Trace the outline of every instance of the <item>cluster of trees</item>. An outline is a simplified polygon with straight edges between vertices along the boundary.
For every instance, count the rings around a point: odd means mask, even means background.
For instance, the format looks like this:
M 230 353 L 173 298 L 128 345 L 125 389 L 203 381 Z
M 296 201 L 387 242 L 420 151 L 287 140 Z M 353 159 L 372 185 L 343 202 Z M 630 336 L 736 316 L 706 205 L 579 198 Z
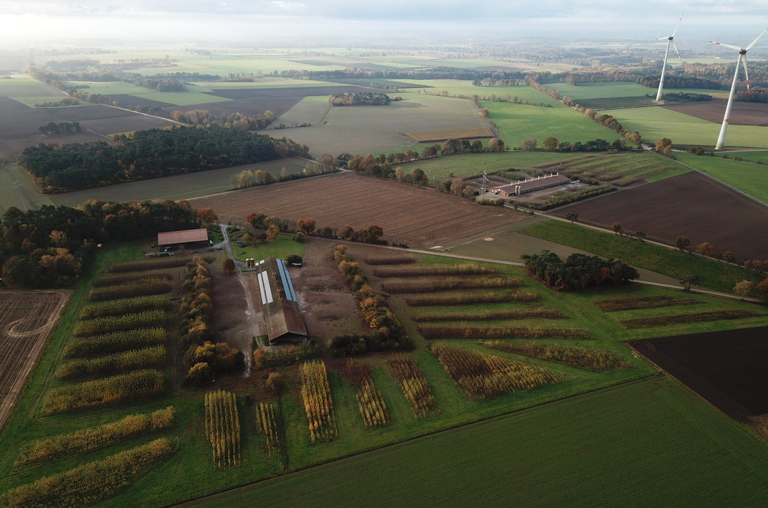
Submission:
M 342 245 L 334 248 L 334 260 L 350 288 L 356 291 L 355 295 L 357 300 L 361 315 L 370 329 L 369 333 L 338 336 L 330 340 L 328 346 L 334 356 L 341 357 L 362 354 L 368 351 L 401 350 L 413 349 L 413 342 L 407 337 L 399 320 L 391 310 L 386 306 L 384 301 L 367 283 L 367 278 L 360 270 L 359 264 L 353 261 L 347 253 L 347 247 Z
M 193 126 L 201 125 L 208 128 L 215 124 L 222 127 L 253 131 L 265 128 L 272 123 L 275 118 L 274 112 L 267 110 L 262 114 L 257 114 L 251 117 L 238 113 L 217 116 L 211 113 L 207 110 L 191 110 L 189 111 L 175 111 L 171 113 L 171 118 L 181 123 Z
M 169 130 L 157 129 L 137 131 L 130 137 L 122 136 L 116 137 L 113 145 L 101 142 L 67 144 L 56 148 L 42 144 L 24 149 L 20 163 L 36 180 L 43 190 L 48 193 L 77 190 L 85 188 L 234 166 L 271 160 L 292 156 L 308 156 L 308 147 L 284 138 L 280 139 L 239 130 L 227 129 L 214 125 L 208 129 L 202 128 L 180 127 Z
M 271 75 L 299 79 L 304 79 L 337 82 L 343 82 L 350 79 L 388 79 L 395 80 L 399 79 L 414 80 L 443 80 L 447 79 L 471 81 L 489 78 L 497 80 L 525 80 L 527 73 L 520 71 L 506 71 L 502 70 L 488 71 L 441 66 L 437 66 L 426 69 L 418 69 L 408 70 L 402 69 L 380 70 L 363 67 L 350 66 L 342 70 L 326 71 L 286 70 L 280 72 L 274 71 Z
M 132 84 L 143 87 L 154 89 L 160 92 L 182 92 L 187 90 L 187 88 L 183 82 L 175 79 L 159 79 L 145 78 L 143 79 L 130 81 Z
M 82 128 L 79 122 L 62 122 L 57 124 L 53 122 L 50 122 L 44 126 L 43 126 L 38 129 L 43 135 L 51 135 L 70 134 L 82 132 Z
M 88 201 L 79 209 L 43 205 L 39 211 L 23 212 L 15 207 L 6 208 L 2 222 L 2 237 L 0 245 L 0 262 L 4 284 L 11 287 L 35 287 L 68 286 L 81 275 L 98 243 L 109 241 L 121 241 L 147 237 L 158 232 L 199 227 L 200 221 L 195 209 L 186 202 L 161 201 L 149 202 L 111 203 L 100 201 Z
M 390 105 L 390 99 L 388 95 L 383 93 L 359 92 L 353 93 L 333 94 L 329 96 L 329 104 L 332 106 L 355 106 L 360 105 L 375 106 Z
M 316 164 L 308 168 L 304 168 L 301 173 L 290 173 L 283 167 L 277 177 L 273 177 L 269 172 L 261 170 L 245 170 L 231 177 L 232 183 L 235 188 L 246 188 L 256 186 L 267 185 L 276 182 L 298 179 L 330 173 L 339 172 L 338 168 L 333 165 Z
M 754 89 L 750 91 L 737 91 L 734 96 L 735 100 L 747 102 L 768 103 L 768 90 L 763 89 L 759 89 L 755 90 Z
M 712 101 L 713 97 L 708 94 L 691 93 L 681 92 L 672 92 L 670 93 L 665 93 L 662 98 L 665 99 L 684 102 L 699 102 Z
M 529 273 L 550 287 L 557 290 L 578 290 L 609 285 L 617 285 L 624 284 L 639 277 L 638 272 L 632 267 L 618 260 L 604 260 L 596 256 L 589 256 L 577 253 L 571 255 L 563 261 L 557 254 L 544 250 L 541 254 L 527 255 L 522 256 Z
M 65 106 L 70 106 L 79 105 L 80 101 L 76 98 L 72 97 L 67 97 L 61 99 L 57 101 L 40 103 L 36 103 L 35 106 L 37 108 L 43 108 Z

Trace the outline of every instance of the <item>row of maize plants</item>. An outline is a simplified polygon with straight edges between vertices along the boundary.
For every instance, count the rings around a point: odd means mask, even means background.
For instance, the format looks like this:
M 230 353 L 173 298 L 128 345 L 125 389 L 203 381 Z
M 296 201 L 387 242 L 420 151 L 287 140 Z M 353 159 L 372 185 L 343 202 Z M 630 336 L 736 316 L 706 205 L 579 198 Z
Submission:
M 301 385 L 301 391 L 312 444 L 327 441 L 332 441 L 338 437 L 338 432 L 333 410 L 333 405 L 325 363 L 319 360 L 304 363 L 300 365 Z
M 345 374 L 350 381 L 354 389 L 360 413 L 364 420 L 367 429 L 389 425 L 390 420 L 386 405 L 381 394 L 377 388 L 373 379 L 370 365 L 361 361 L 348 360 L 346 365 Z
M 230 392 L 219 390 L 206 394 L 205 400 L 205 421 L 206 435 L 212 447 L 213 460 L 216 468 L 222 469 L 242 466 L 241 453 L 241 432 L 239 418 L 235 395 Z

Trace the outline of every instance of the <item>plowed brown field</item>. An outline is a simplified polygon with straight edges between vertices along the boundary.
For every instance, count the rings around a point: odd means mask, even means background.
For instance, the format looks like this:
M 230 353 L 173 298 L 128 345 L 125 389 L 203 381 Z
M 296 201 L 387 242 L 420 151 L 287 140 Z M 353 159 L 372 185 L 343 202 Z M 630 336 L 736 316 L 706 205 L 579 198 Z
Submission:
M 727 103 L 727 99 L 714 99 L 713 101 L 681 104 L 669 104 L 664 106 L 664 108 L 718 124 L 722 122 Z M 744 102 L 734 101 L 729 125 L 740 125 L 763 126 L 768 125 L 768 104 Z
M 4 352 L 0 358 L 0 431 L 9 417 L 32 369 L 40 356 L 51 333 L 68 300 L 69 293 L 64 291 L 7 291 L 0 294 L 0 349 Z
M 329 226 L 339 228 L 347 224 L 356 229 L 374 224 L 383 227 L 387 241 L 421 247 L 448 246 L 498 230 L 524 219 L 525 215 L 503 208 L 481 206 L 461 198 L 403 184 L 345 173 L 282 184 L 273 185 L 193 200 L 196 208 L 211 207 L 222 221 L 242 220 L 251 212 L 262 213 L 283 219 L 315 218 L 319 227 Z
M 673 245 L 677 236 L 688 236 L 693 247 L 705 241 L 711 243 L 715 252 L 731 251 L 738 260 L 765 260 L 768 256 L 768 208 L 700 173 L 692 172 L 686 174 L 557 209 L 553 214 L 562 217 L 569 212 L 578 212 L 580 222 L 608 228 L 615 222 L 619 222 L 625 232 L 643 231 L 649 239 Z

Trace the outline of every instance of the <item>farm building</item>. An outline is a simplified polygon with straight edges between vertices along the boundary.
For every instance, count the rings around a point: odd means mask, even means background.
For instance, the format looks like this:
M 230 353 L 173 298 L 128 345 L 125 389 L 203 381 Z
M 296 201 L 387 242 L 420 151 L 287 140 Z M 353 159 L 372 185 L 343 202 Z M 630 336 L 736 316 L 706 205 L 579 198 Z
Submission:
M 516 182 L 505 185 L 492 188 L 493 194 L 500 194 L 504 196 L 518 195 L 559 185 L 571 181 L 567 176 L 557 174 L 553 174 Z
M 256 263 L 257 275 L 261 296 L 262 308 L 266 324 L 269 345 L 284 341 L 295 341 L 307 336 L 307 332 L 301 314 L 296 295 L 285 260 L 270 257 Z
M 180 249 L 204 246 L 208 244 L 208 234 L 206 229 L 193 229 L 189 230 L 175 231 L 158 233 L 158 247 L 178 248 Z

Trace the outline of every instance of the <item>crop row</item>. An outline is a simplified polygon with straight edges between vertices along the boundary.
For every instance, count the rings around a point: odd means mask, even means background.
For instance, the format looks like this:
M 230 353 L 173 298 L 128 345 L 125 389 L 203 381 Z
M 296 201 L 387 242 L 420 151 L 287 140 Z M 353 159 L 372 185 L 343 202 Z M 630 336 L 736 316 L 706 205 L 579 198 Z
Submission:
M 163 327 L 144 328 L 121 332 L 111 333 L 80 339 L 68 344 L 63 355 L 68 358 L 87 356 L 92 355 L 117 353 L 163 344 L 166 340 L 166 333 Z
M 387 361 L 413 413 L 417 418 L 424 417 L 437 413 L 439 409 L 432 393 L 419 367 L 413 359 L 403 357 Z
M 486 347 L 541 359 L 554 361 L 575 367 L 596 371 L 608 371 L 631 368 L 631 363 L 615 352 L 606 350 L 554 344 L 544 344 L 494 341 L 481 343 Z
M 451 306 L 466 305 L 486 303 L 500 303 L 516 301 L 534 301 L 540 298 L 538 294 L 529 292 L 513 291 L 502 292 L 504 293 L 480 292 L 469 292 L 457 294 L 433 295 L 413 297 L 405 299 L 406 304 L 413 307 L 432 306 Z
M 398 267 L 380 268 L 373 271 L 373 275 L 381 278 L 404 277 L 437 276 L 460 275 L 478 275 L 499 273 L 498 269 L 481 266 L 477 264 L 460 264 L 458 265 L 432 266 Z
M 205 395 L 205 418 L 206 434 L 211 445 L 214 463 L 217 468 L 221 469 L 242 466 L 241 455 L 241 432 L 238 412 L 235 395 L 230 392 L 219 390 Z
M 663 296 L 659 296 L 637 297 L 609 299 L 592 302 L 600 309 L 605 312 L 611 312 L 629 310 L 653 308 L 699 304 L 703 303 L 702 301 L 678 296 Z
M 171 283 L 163 279 L 144 279 L 141 281 L 122 285 L 91 289 L 89 296 L 89 300 L 94 301 L 103 301 L 150 295 L 154 295 L 171 292 Z
M 164 326 L 166 319 L 166 312 L 161 309 L 156 310 L 150 310 L 137 313 L 114 316 L 110 316 L 84 321 L 77 325 L 74 331 L 75 336 L 82 337 L 98 335 L 102 335 L 108 333 L 125 331 L 143 328 L 160 327 Z
M 471 350 L 440 344 L 434 344 L 430 348 L 447 373 L 464 391 L 470 399 L 479 400 L 556 383 L 562 381 L 563 377 L 544 369 L 530 366 L 526 364 L 491 355 L 487 355 Z
M 163 373 L 155 370 L 142 370 L 127 374 L 114 376 L 98 380 L 64 386 L 51 390 L 47 393 L 43 403 L 42 414 L 47 415 L 85 408 L 118 403 L 145 398 L 163 393 L 165 386 Z
M 419 260 L 415 257 L 395 255 L 396 256 L 378 256 L 366 258 L 365 261 L 366 264 L 374 266 L 383 265 L 395 265 L 410 264 L 417 263 Z
M 14 466 L 19 467 L 24 465 L 45 462 L 67 456 L 89 453 L 111 446 L 124 440 L 160 430 L 170 427 L 174 423 L 175 411 L 172 406 L 149 414 L 130 415 L 118 421 L 100 426 L 27 444 L 23 446 Z
M 426 325 L 418 328 L 420 334 L 426 339 L 451 338 L 540 338 L 553 337 L 583 339 L 588 339 L 592 336 L 589 331 L 584 329 L 570 328 L 513 327 L 491 326 L 463 326 L 441 325 Z
M 164 269 L 179 267 L 184 266 L 193 260 L 191 256 L 173 256 L 167 258 L 144 261 L 128 262 L 113 264 L 110 268 L 111 272 L 116 273 L 142 271 Z M 205 261 L 209 262 L 213 261 L 216 257 L 208 255 L 209 256 L 202 256 Z
M 106 275 L 98 278 L 92 283 L 92 287 L 108 287 L 140 282 L 147 279 L 170 280 L 174 277 L 171 273 L 154 273 L 150 275 L 140 272 L 138 273 L 126 273 L 111 275 Z
M 144 473 L 164 459 L 176 452 L 177 444 L 174 440 L 164 438 L 153 441 L 144 445 L 109 456 L 103 460 L 92 462 L 68 471 L 40 479 L 32 483 L 19 486 L 0 496 L 0 505 L 9 508 L 18 508 L 37 507 L 42 508 L 81 507 L 93 504 L 112 495 L 131 484 Z
M 427 279 L 420 279 L 413 281 L 408 280 L 387 282 L 382 284 L 382 289 L 386 292 L 398 294 L 399 293 L 428 293 L 439 291 L 462 289 L 493 288 L 504 288 L 519 287 L 523 283 L 518 279 L 503 277 L 486 277 L 482 278 L 439 278 L 431 280 Z
M 496 311 L 482 311 L 450 314 L 442 313 L 429 313 L 417 314 L 412 317 L 413 321 L 420 322 L 451 321 L 478 321 L 495 320 L 518 319 L 534 318 L 545 319 L 561 319 L 568 318 L 568 315 L 559 310 L 543 309 L 516 311 L 512 310 Z
M 366 428 L 371 428 L 389 425 L 390 421 L 386 405 L 381 394 L 377 388 L 373 379 L 370 365 L 363 362 L 347 360 L 346 375 L 350 381 L 354 389 L 360 413 L 364 420 Z
M 152 296 L 146 296 L 113 300 L 84 306 L 81 310 L 80 315 L 80 320 L 87 320 L 111 316 L 116 316 L 149 310 L 162 309 L 168 310 L 172 304 L 170 299 L 167 296 L 156 295 Z
M 264 436 L 264 447 L 267 454 L 270 457 L 277 452 L 279 452 L 279 437 L 277 424 L 275 416 L 274 408 L 272 404 L 261 402 L 256 408 L 256 415 L 259 432 Z
M 167 353 L 165 346 L 160 345 L 91 359 L 76 359 L 65 362 L 56 370 L 56 376 L 60 379 L 70 379 L 85 376 L 99 376 L 127 372 L 133 370 L 161 367 L 166 361 Z
M 301 381 L 301 391 L 312 444 L 327 441 L 332 441 L 338 437 L 338 432 L 333 410 L 333 403 L 329 386 L 325 364 L 320 360 L 302 363 L 300 367 Z
M 725 311 L 714 311 L 684 314 L 627 319 L 618 321 L 625 327 L 630 329 L 670 324 L 699 322 L 756 317 L 766 316 L 766 314 L 757 312 L 741 310 L 729 310 Z

